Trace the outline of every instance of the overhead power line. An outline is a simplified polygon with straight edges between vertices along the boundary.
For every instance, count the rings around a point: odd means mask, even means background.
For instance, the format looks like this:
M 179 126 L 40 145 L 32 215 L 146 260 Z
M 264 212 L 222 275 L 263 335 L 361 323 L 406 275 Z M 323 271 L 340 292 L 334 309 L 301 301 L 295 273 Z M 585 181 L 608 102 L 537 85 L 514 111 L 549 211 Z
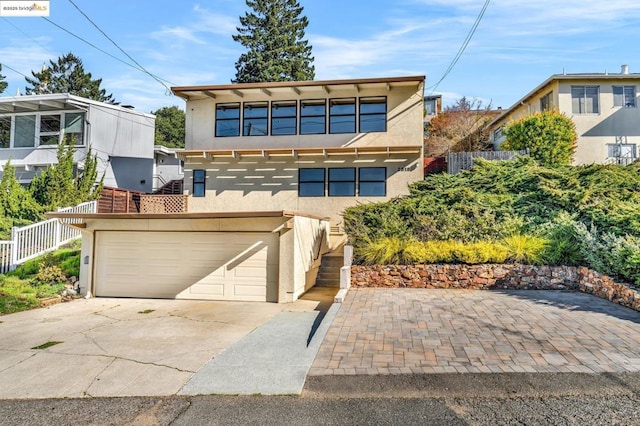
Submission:
M 5 63 L 3 62 L 1 62 L 0 65 L 2 65 L 2 67 L 5 67 L 10 70 L 26 78 L 28 78 L 29 77 L 19 71 L 11 67 Z
M 110 57 L 138 71 L 145 72 L 144 70 L 111 54 L 103 49 L 90 42 L 51 20 L 49 18 L 41 17 L 45 20 L 56 27 L 70 35 L 79 40 Z M 158 80 L 159 79 L 171 84 L 175 84 L 173 83 L 156 76 Z
M 432 86 L 427 89 L 432 89 L 431 92 L 432 93 L 436 90 L 439 85 L 449 74 L 455 66 L 466 49 L 473 36 L 479 25 L 483 17 L 490 2 L 490 0 L 486 0 L 480 12 L 473 25 L 462 44 L 458 51 L 441 78 Z
M 160 79 L 153 74 L 148 71 L 139 63 L 132 57 L 123 49 L 112 39 L 86 14 L 75 4 L 73 0 L 68 0 L 85 18 L 117 48 L 139 67 L 141 71 L 147 74 L 159 83 L 171 94 L 171 89 Z

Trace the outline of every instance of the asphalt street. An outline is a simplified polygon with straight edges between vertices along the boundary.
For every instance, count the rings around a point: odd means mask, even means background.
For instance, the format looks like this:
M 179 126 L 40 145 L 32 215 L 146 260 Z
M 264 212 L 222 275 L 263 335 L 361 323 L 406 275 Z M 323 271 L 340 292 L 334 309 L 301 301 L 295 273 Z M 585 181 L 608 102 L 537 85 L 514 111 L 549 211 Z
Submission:
M 274 425 L 292 424 L 299 425 L 358 425 L 362 424 L 441 425 L 640 425 L 640 374 L 536 374 L 447 375 L 364 376 L 310 378 L 301 396 L 196 396 L 14 400 L 0 400 L 0 422 L 4 425 L 64 425 L 71 424 L 104 425 L 241 425 L 249 424 Z

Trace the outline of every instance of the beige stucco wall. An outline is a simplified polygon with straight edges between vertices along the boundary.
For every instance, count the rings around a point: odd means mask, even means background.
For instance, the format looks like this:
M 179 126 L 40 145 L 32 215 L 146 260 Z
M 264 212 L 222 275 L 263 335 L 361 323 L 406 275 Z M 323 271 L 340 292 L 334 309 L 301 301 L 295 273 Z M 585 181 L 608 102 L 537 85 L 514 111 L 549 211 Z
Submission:
M 95 240 L 95 231 L 161 231 L 165 232 L 194 231 L 219 232 L 274 232 L 278 234 L 279 243 L 277 248 L 279 261 L 277 299 L 279 303 L 293 302 L 313 284 L 315 279 L 314 270 L 317 274 L 318 261 L 316 248 L 320 248 L 320 252 L 326 252 L 329 223 L 322 220 L 296 216 L 296 217 L 253 218 L 193 219 L 85 219 L 86 227 L 83 231 L 80 274 L 79 281 L 82 294 L 93 293 Z
M 636 86 L 636 95 L 640 86 L 640 79 L 622 79 L 610 78 L 601 80 L 593 79 L 556 80 L 545 86 L 530 97 L 506 116 L 492 126 L 492 132 L 512 120 L 540 111 L 540 99 L 553 90 L 553 105 L 560 111 L 572 119 L 575 125 L 578 136 L 577 147 L 573 163 L 576 165 L 598 163 L 606 163 L 608 154 L 608 144 L 622 143 L 640 145 L 640 104 L 636 98 L 636 108 L 613 107 L 613 86 Z M 599 86 L 599 114 L 574 114 L 572 110 L 571 87 L 578 85 Z M 494 141 L 494 146 L 498 146 L 504 140 Z
M 262 210 L 292 210 L 329 218 L 335 226 L 342 222 L 341 214 L 345 208 L 361 203 L 386 201 L 396 196 L 408 194 L 408 184 L 423 179 L 422 159 L 420 154 L 392 154 L 390 155 L 365 155 L 358 157 L 354 155 L 325 157 L 321 156 L 300 157 L 296 160 L 292 157 L 272 157 L 268 159 L 257 157 L 241 159 L 226 158 L 218 160 L 194 159 L 185 164 L 185 192 L 191 194 L 193 186 L 193 169 L 206 169 L 206 197 L 189 196 L 189 212 L 261 211 Z M 341 167 L 387 167 L 387 197 L 298 197 L 298 168 L 338 168 Z
M 274 92 L 271 96 L 263 93 L 253 95 L 249 98 L 235 95 L 217 95 L 216 99 L 208 98 L 188 101 L 186 107 L 186 149 L 191 150 L 257 149 L 352 146 L 362 147 L 367 146 L 423 146 L 423 108 L 422 85 L 418 89 L 414 86 L 372 89 L 370 88 L 357 90 L 356 87 L 333 89 L 328 94 L 320 87 L 308 89 L 299 95 L 292 91 L 285 93 Z M 313 99 L 329 99 L 351 97 L 368 97 L 370 96 L 387 96 L 387 132 L 310 135 L 270 136 L 230 137 L 215 137 L 215 103 L 267 101 Z

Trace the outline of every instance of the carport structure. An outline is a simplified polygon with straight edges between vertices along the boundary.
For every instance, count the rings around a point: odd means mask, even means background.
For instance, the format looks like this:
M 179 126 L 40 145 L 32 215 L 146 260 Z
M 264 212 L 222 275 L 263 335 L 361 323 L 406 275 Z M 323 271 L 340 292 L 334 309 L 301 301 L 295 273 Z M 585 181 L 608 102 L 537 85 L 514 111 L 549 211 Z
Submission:
M 82 221 L 72 225 L 80 228 L 83 234 L 80 285 L 82 293 L 98 296 L 117 297 L 277 302 L 282 303 L 294 301 L 314 284 L 321 255 L 329 250 L 329 221 L 324 218 L 297 212 L 285 211 L 256 211 L 250 212 L 152 214 L 71 214 L 53 213 L 48 216 L 63 220 L 73 218 Z

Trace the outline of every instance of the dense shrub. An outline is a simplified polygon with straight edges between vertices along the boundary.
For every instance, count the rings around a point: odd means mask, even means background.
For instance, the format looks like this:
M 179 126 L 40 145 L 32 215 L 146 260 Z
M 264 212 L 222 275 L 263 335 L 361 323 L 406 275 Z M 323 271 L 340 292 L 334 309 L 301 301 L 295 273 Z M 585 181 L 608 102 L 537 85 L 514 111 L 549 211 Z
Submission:
M 476 262 L 500 262 L 503 252 L 485 253 L 500 243 L 507 251 L 506 260 L 531 263 L 582 265 L 640 284 L 640 165 L 598 165 L 552 168 L 540 166 L 534 159 L 521 157 L 511 161 L 490 162 L 477 158 L 474 170 L 452 175 L 432 175 L 410 186 L 410 194 L 384 203 L 367 204 L 349 208 L 344 212 L 345 228 L 356 251 L 356 262 L 373 263 L 388 263 L 392 261 L 404 263 Z M 482 253 L 474 249 L 474 244 L 482 244 Z M 393 244 L 384 239 L 394 237 Z M 372 241 L 375 247 L 368 247 Z
M 521 150 L 528 149 L 531 156 L 545 166 L 569 166 L 576 147 L 577 134 L 573 120 L 560 112 L 551 110 L 538 112 L 514 121 L 508 124 L 503 131 L 507 139 L 501 147 L 505 150 Z

